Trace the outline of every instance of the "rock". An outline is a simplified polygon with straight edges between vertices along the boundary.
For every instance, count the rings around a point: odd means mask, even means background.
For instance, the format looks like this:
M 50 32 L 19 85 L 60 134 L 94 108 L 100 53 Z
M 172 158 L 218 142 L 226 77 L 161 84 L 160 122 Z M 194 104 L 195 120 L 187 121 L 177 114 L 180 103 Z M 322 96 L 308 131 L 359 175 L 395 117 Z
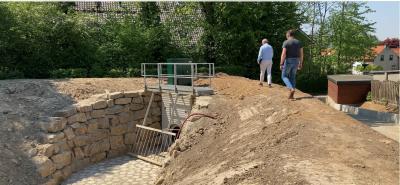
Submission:
M 111 149 L 121 149 L 125 148 L 123 137 L 122 135 L 120 136 L 110 136 L 110 141 Z
M 68 129 L 64 129 L 64 133 L 66 137 L 68 140 L 72 140 L 75 136 L 74 132 L 73 132 L 72 128 L 66 128 Z
M 96 120 L 98 124 L 98 128 L 103 129 L 109 128 L 109 119 L 105 118 L 100 118 L 96 119 Z
M 107 100 L 107 106 L 109 107 L 113 107 L 114 105 L 114 100 L 110 99 L 112 100 Z
M 96 132 L 89 133 L 90 138 L 91 136 L 91 141 L 98 141 L 108 137 L 110 134 L 110 133 L 109 129 L 97 129 Z
M 75 145 L 73 141 L 74 140 L 67 140 L 67 144 L 69 148 L 71 148 L 75 147 Z
M 55 143 L 60 141 L 65 138 L 65 134 L 62 132 L 58 133 L 51 134 L 47 133 L 49 134 L 43 133 L 41 135 L 41 142 L 45 144 L 48 143 Z
M 87 131 L 87 126 L 85 124 L 81 123 L 75 123 L 71 125 L 71 128 L 73 128 L 75 135 L 84 135 Z
M 39 145 L 38 150 L 39 148 L 39 152 L 38 153 L 45 156 L 50 157 L 55 154 L 59 152 L 59 149 L 57 144 L 42 144 L 44 145 Z
M 127 144 L 135 144 L 136 137 L 136 133 L 126 133 L 124 136 L 124 143 Z
M 85 102 L 81 102 L 75 105 L 78 112 L 79 112 L 83 113 L 88 112 L 93 110 L 93 108 L 91 104 L 91 102 L 83 101 Z
M 85 122 L 87 120 L 86 117 L 85 113 L 78 113 L 69 117 L 68 118 L 68 124 L 72 124 L 78 122 Z
M 98 110 L 93 110 L 91 113 L 91 117 L 94 118 L 100 118 L 105 116 L 106 111 L 104 109 L 100 109 Z
M 114 93 L 110 93 L 108 96 L 109 99 L 115 99 L 123 97 L 123 93 L 121 92 L 112 92 Z
M 84 152 L 86 156 L 92 156 L 101 152 L 109 151 L 110 147 L 109 139 L 107 138 L 89 145 L 84 148 Z
M 133 113 L 131 112 L 123 112 L 119 114 L 119 119 L 120 123 L 126 123 L 133 120 Z
M 123 105 L 131 103 L 132 98 L 119 98 L 114 100 L 114 104 L 119 105 Z
M 83 159 L 85 156 L 83 150 L 79 147 L 75 147 L 73 151 L 74 151 L 74 158 L 77 159 Z
M 83 146 L 89 144 L 91 142 L 91 138 L 90 137 L 86 135 L 81 135 L 83 136 L 77 136 L 73 139 L 75 146 Z
M 86 112 L 85 115 L 87 120 L 88 120 L 92 119 L 91 112 Z
M 154 116 L 160 116 L 161 114 L 161 109 L 158 107 L 156 108 L 151 109 L 151 115 Z
M 96 154 L 90 158 L 90 160 L 93 164 L 94 163 L 101 161 L 106 158 L 106 152 L 104 152 Z
M 128 133 L 132 132 L 136 132 L 136 124 L 138 124 L 138 122 L 136 121 L 131 121 L 130 122 L 129 121 L 127 125 L 128 129 L 127 133 L 128 131 Z
M 36 156 L 32 158 L 33 163 L 36 165 L 37 169 L 37 170 L 42 177 L 46 177 L 52 174 L 56 169 L 55 165 L 54 164 L 48 157 L 44 156 Z
M 64 139 L 64 140 L 57 143 L 56 144 L 58 147 L 60 151 L 61 152 L 65 151 L 69 151 L 71 150 L 68 144 L 67 143 L 66 139 Z
M 58 183 L 62 181 L 63 179 L 63 174 L 61 170 L 57 170 L 52 174 L 52 178 L 56 180 L 57 182 Z
M 124 93 L 124 97 L 128 98 L 139 97 L 140 95 L 140 91 L 125 91 Z
M 133 120 L 139 120 L 144 118 L 146 111 L 145 109 L 141 110 L 135 111 L 133 113 Z
M 110 115 L 107 117 L 109 121 L 111 124 L 111 126 L 114 126 L 119 125 L 120 121 L 119 120 L 119 116 L 114 115 Z
M 77 110 L 75 106 L 71 106 L 67 107 L 61 110 L 55 112 L 54 115 L 56 117 L 69 117 L 77 113 Z
M 59 169 L 60 169 L 67 165 L 71 164 L 71 157 L 72 153 L 69 151 L 68 151 L 52 156 L 51 159 L 54 163 L 56 168 Z
M 110 128 L 111 132 L 110 134 L 113 135 L 121 135 L 127 132 L 128 130 L 127 124 L 119 124 L 121 125 L 113 126 Z
M 67 119 L 62 117 L 50 117 L 42 119 L 39 123 L 41 129 L 46 132 L 52 132 L 52 133 L 60 131 L 64 129 L 67 123 Z
M 65 166 L 62 170 L 61 168 L 62 174 L 64 179 L 67 179 L 70 175 L 71 177 L 72 171 L 72 165 L 69 165 Z
M 144 108 L 144 105 L 142 104 L 130 104 L 129 107 L 129 109 L 133 111 L 140 110 Z
M 117 114 L 123 112 L 124 112 L 125 108 L 124 106 L 120 105 L 116 105 L 110 108 L 107 108 L 106 110 L 106 114 Z
M 97 124 L 96 120 L 92 121 L 89 121 L 88 124 L 87 131 L 88 133 L 92 133 L 97 132 L 98 128 L 98 122 Z
M 92 105 L 93 109 L 97 110 L 98 109 L 103 109 L 107 107 L 108 106 L 107 104 L 107 100 L 99 100 L 101 101 L 97 101 Z
M 143 101 L 142 97 L 139 96 L 139 97 L 132 98 L 132 102 L 131 100 L 132 104 L 142 104 L 143 106 Z

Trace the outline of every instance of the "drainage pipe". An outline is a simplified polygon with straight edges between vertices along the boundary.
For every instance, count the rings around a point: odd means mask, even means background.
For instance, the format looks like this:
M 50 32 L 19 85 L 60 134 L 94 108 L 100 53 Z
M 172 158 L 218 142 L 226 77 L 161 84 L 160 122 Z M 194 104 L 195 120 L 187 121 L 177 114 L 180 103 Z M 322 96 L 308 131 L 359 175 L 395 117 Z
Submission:
M 178 132 L 176 136 L 176 138 L 179 138 L 180 134 L 180 133 L 188 119 L 193 116 L 207 117 L 212 119 L 216 119 L 216 117 L 209 115 L 201 113 L 193 113 L 189 115 L 188 115 L 182 123 L 182 125 Z

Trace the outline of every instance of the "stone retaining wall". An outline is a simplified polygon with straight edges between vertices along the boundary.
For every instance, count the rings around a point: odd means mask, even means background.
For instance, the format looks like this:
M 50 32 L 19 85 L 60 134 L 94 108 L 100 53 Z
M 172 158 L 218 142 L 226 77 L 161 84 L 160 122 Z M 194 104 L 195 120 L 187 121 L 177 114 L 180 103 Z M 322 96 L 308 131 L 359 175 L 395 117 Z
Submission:
M 47 185 L 54 184 L 58 184 L 75 172 L 89 165 L 106 159 L 115 157 L 124 154 L 132 148 L 135 141 L 135 125 L 142 123 L 151 94 L 138 91 L 133 91 L 129 92 L 117 92 L 106 94 L 96 95 L 63 110 L 57 111 L 53 117 L 44 118 L 40 121 L 39 126 L 43 131 L 38 155 L 34 156 L 32 160 L 37 166 L 37 170 L 41 176 L 45 179 Z M 155 95 L 154 99 L 146 125 L 155 128 L 161 128 L 161 110 L 162 104 L 160 95 Z

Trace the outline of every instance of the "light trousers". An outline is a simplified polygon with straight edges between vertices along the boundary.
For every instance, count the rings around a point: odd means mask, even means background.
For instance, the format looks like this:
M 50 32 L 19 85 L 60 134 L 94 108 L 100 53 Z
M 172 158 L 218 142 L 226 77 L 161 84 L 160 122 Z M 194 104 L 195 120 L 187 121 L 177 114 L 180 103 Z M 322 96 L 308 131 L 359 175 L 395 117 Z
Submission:
M 272 77 L 271 75 L 272 61 L 261 61 L 260 66 L 260 83 L 264 82 L 265 78 L 265 72 L 267 72 L 267 80 L 268 84 L 271 84 Z

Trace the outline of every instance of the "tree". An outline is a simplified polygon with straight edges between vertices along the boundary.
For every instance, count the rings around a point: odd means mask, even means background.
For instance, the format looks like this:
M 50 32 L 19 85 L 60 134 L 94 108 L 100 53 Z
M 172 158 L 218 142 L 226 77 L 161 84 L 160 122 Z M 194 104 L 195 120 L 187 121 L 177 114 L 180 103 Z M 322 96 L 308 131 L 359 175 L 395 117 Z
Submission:
M 351 63 L 355 61 L 360 60 L 370 52 L 370 48 L 374 46 L 377 42 L 376 37 L 372 35 L 374 31 L 373 25 L 376 23 L 372 22 L 366 21 L 365 14 L 373 12 L 369 7 L 365 5 L 367 3 L 349 2 L 341 2 L 338 9 L 332 10 L 330 18 L 330 23 L 329 27 L 331 31 L 332 47 L 335 51 L 337 62 L 335 68 L 335 72 L 344 72 L 351 67 Z

